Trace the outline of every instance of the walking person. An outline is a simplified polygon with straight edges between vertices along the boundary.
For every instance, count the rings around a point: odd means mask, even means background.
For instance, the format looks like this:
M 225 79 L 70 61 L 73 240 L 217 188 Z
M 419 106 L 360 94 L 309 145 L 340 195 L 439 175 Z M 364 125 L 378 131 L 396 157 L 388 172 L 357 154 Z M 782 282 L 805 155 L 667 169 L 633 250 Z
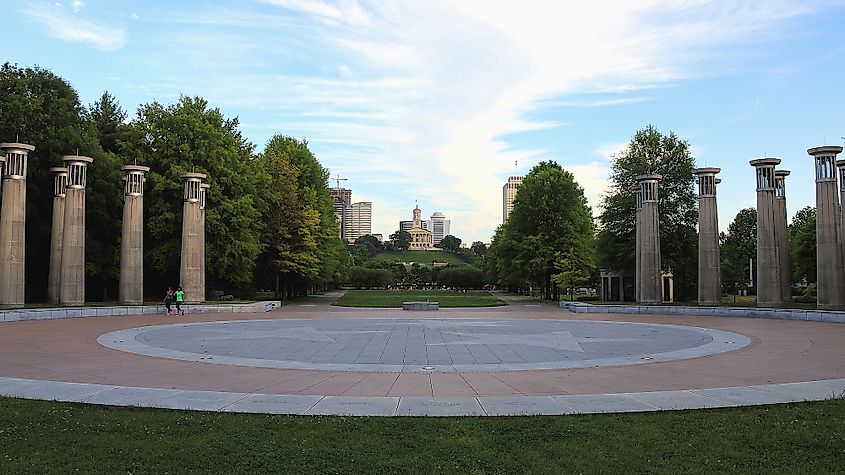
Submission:
M 166 294 L 164 298 L 164 304 L 166 308 L 167 312 L 167 316 L 171 316 L 173 313 L 171 307 L 171 305 L 174 299 L 174 293 L 171 287 L 168 287 Z
M 185 311 L 180 306 L 184 303 L 184 292 L 181 287 L 182 286 L 177 286 L 177 289 L 175 293 L 175 300 L 177 312 L 178 314 L 185 315 Z

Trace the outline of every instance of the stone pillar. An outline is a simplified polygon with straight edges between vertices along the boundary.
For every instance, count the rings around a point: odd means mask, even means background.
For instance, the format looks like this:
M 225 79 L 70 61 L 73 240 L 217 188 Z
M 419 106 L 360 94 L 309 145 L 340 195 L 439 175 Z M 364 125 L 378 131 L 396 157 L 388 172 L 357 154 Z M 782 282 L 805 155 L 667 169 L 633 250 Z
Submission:
M 53 173 L 54 179 L 54 186 L 50 250 L 50 256 L 48 272 L 48 283 L 47 292 L 48 302 L 56 304 L 60 302 L 60 283 L 64 221 L 65 201 L 66 194 L 65 189 L 67 184 L 68 172 L 66 167 L 54 167 L 49 170 Z
M 845 293 L 843 287 L 845 283 L 843 268 L 842 246 L 839 234 L 840 230 L 840 214 L 836 175 L 836 157 L 844 149 L 839 146 L 822 146 L 808 149 L 808 154 L 814 157 L 815 163 L 816 185 L 816 222 L 817 244 L 817 298 L 818 306 L 824 308 L 845 307 Z
M 716 191 L 716 186 L 718 182 L 716 175 L 720 172 L 720 168 L 711 168 L 700 168 L 693 170 L 698 182 L 699 225 L 698 260 L 698 302 L 702 305 L 719 305 L 721 301 L 720 258 L 718 219 Z
M 641 188 L 637 187 L 634 191 L 636 200 L 635 217 L 635 269 L 635 300 L 639 302 L 640 300 L 641 274 L 641 225 L 641 217 L 642 197 Z
M 145 173 L 149 171 L 149 167 L 133 165 L 126 165 L 122 169 L 126 174 L 124 179 L 125 183 L 121 249 L 119 298 L 122 304 L 137 305 L 143 304 L 143 292 L 144 288 L 143 271 L 143 254 L 144 250 L 143 241 L 144 230 L 143 211 L 143 200 Z
M 640 303 L 647 304 L 662 304 L 662 274 L 660 244 L 658 200 L 658 182 L 663 176 L 654 174 L 635 177 L 641 188 L 640 231 L 639 243 L 640 251 Z
M 180 276 L 180 285 L 185 293 L 185 299 L 190 302 L 200 302 L 205 300 L 205 290 L 203 286 L 204 280 L 202 276 L 204 265 L 203 221 L 200 203 L 202 180 L 206 178 L 206 174 L 196 173 L 187 173 L 181 176 L 185 182 L 184 187 L 183 219 Z
M 210 186 L 209 184 L 203 183 L 200 188 L 200 199 L 201 221 L 201 225 L 200 229 L 201 233 L 202 256 L 200 277 L 201 275 L 201 286 L 203 290 L 203 295 L 205 295 L 206 283 L 206 236 L 205 229 L 206 215 L 207 195 L 207 191 Z
M 845 159 L 840 159 L 835 162 L 838 169 L 840 209 L 840 222 L 839 237 L 841 250 L 843 257 L 843 266 L 845 266 Z
M 775 198 L 774 202 L 775 210 L 775 232 L 780 264 L 781 304 L 792 304 L 791 271 L 791 267 L 788 234 L 788 217 L 786 204 L 785 183 L 785 179 L 791 172 L 787 170 L 775 170 Z
M 85 301 L 85 221 L 86 205 L 85 201 L 87 176 L 87 167 L 94 159 L 77 155 L 69 155 L 62 158 L 68 170 L 67 184 L 65 190 L 65 200 L 59 297 L 61 305 L 70 306 L 82 306 Z
M 757 207 L 757 305 L 764 307 L 775 307 L 782 303 L 781 293 L 780 270 L 780 260 L 775 232 L 776 221 L 775 212 L 775 166 L 780 164 L 781 160 L 777 158 L 760 158 L 749 162 L 756 170 L 757 187 L 756 191 Z
M 33 145 L 18 143 L 2 143 L 0 146 L 3 150 L 5 164 L 2 176 L 2 204 L 0 204 L 0 308 L 19 308 L 24 306 L 25 294 L 25 228 L 26 206 L 26 184 L 28 153 L 35 150 Z

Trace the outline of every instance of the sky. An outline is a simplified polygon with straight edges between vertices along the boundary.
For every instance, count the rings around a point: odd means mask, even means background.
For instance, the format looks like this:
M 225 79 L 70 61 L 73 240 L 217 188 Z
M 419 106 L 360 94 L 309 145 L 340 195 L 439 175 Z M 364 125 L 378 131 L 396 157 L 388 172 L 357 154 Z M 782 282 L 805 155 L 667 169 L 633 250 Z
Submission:
M 777 156 L 792 173 L 786 181 L 789 216 L 805 206 L 815 206 L 813 166 L 806 149 L 825 144 L 842 145 L 845 134 L 845 1 L 722 0 L 550 1 L 467 1 L 271 0 L 215 1 L 101 0 L 47 1 L 0 0 L 4 20 L 0 59 L 24 66 L 39 65 L 70 81 L 86 105 L 94 102 L 108 89 L 133 117 L 138 106 L 155 100 L 168 105 L 183 95 L 203 97 L 229 117 L 238 116 L 243 134 L 261 151 L 269 138 L 278 133 L 306 139 L 319 161 L 353 191 L 353 201 L 373 201 L 373 232 L 389 235 L 398 228 L 398 220 L 410 219 L 416 201 L 426 217 L 439 210 L 452 220 L 451 233 L 467 242 L 488 242 L 502 219 L 502 186 L 509 175 L 524 175 L 541 160 L 554 160 L 575 175 L 596 215 L 599 211 L 613 157 L 622 150 L 637 130 L 650 124 L 687 140 L 698 165 L 721 167 L 719 195 L 720 226 L 724 231 L 739 210 L 755 204 L 755 178 L 749 159 Z

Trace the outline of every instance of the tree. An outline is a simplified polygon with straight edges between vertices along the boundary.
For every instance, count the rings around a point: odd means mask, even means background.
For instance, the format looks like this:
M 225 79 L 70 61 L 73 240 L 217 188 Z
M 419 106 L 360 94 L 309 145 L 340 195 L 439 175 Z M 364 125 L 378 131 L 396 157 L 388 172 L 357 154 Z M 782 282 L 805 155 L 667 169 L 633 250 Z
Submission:
M 289 293 L 300 295 L 308 291 L 316 291 L 317 287 L 324 286 L 331 282 L 339 282 L 342 275 L 349 264 L 350 256 L 348 250 L 339 237 L 339 228 L 334 215 L 333 200 L 329 194 L 328 184 L 329 172 L 319 162 L 308 147 L 308 142 L 276 133 L 268 142 L 264 150 L 264 155 L 284 155 L 299 171 L 297 179 L 299 197 L 303 205 L 317 214 L 318 222 L 311 231 L 316 243 L 315 256 L 317 273 L 313 275 L 309 273 L 293 275 L 294 280 L 288 283 L 293 287 L 288 289 Z
M 438 246 L 439 247 L 448 252 L 452 252 L 453 253 L 457 252 L 460 247 L 462 240 L 452 235 L 447 235 L 443 237 Z
M 439 285 L 457 289 L 477 289 L 482 287 L 483 283 L 483 275 L 482 271 L 476 268 L 467 266 L 455 267 L 450 266 L 440 270 L 436 280 Z
M 182 174 L 192 171 L 207 174 L 210 187 L 207 192 L 206 237 L 207 287 L 211 288 L 245 291 L 253 284 L 256 260 L 261 250 L 262 212 L 267 205 L 264 191 L 268 185 L 267 173 L 252 156 L 253 145 L 243 138 L 238 128 L 238 119 L 226 119 L 219 109 L 209 107 L 207 101 L 199 97 L 182 97 L 174 104 L 165 106 L 157 102 L 142 105 L 132 123 L 123 148 L 127 160 L 150 166 L 145 190 L 146 226 L 146 245 L 145 262 L 151 272 L 146 280 L 159 286 L 178 281 L 179 273 L 183 185 Z
M 571 173 L 562 169 L 556 162 L 548 161 L 536 165 L 523 180 L 508 221 L 498 229 L 490 250 L 497 267 L 496 273 L 500 283 L 513 284 L 527 284 L 542 287 L 546 299 L 558 299 L 558 287 L 554 283 L 553 276 L 569 270 L 561 268 L 561 252 L 569 252 L 587 257 L 574 265 L 584 266 L 582 270 L 588 273 L 592 265 L 594 229 L 590 209 L 587 205 L 583 190 L 577 183 Z
M 127 117 L 126 113 L 121 107 L 116 98 L 107 91 L 105 91 L 99 100 L 92 104 L 85 113 L 85 119 L 95 128 L 100 144 L 105 151 L 115 153 L 119 152 L 118 143 L 121 139 L 123 131 L 121 130 L 125 125 L 124 123 Z
M 661 250 L 663 268 L 674 272 L 675 294 L 680 300 L 694 295 L 697 276 L 697 232 L 696 228 L 698 217 L 693 172 L 695 161 L 690 152 L 690 145 L 673 133 L 663 134 L 653 126 L 649 125 L 635 134 L 625 151 L 614 157 L 611 174 L 612 188 L 603 201 L 603 210 L 599 218 L 600 229 L 598 235 L 599 265 L 604 268 L 634 273 L 635 261 L 635 194 L 633 190 L 637 187 L 636 176 L 654 173 L 663 175 L 659 185 L 658 202 L 660 218 Z
M 62 165 L 62 155 L 77 154 L 90 156 L 95 159 L 88 172 L 86 254 L 86 291 L 88 300 L 100 300 L 107 292 L 115 296 L 120 237 L 120 217 L 122 204 L 121 163 L 117 156 L 104 152 L 100 145 L 96 131 L 89 127 L 83 119 L 83 110 L 77 93 L 65 80 L 47 70 L 39 68 L 20 68 L 5 62 L 0 69 L 0 141 L 29 143 L 37 147 L 28 157 L 26 216 L 26 302 L 46 299 L 52 209 L 53 181 L 50 168 Z
M 470 249 L 475 256 L 482 257 L 486 255 L 487 249 L 486 245 L 480 241 L 476 241 L 471 244 Z
M 393 249 L 399 251 L 406 251 L 409 249 L 411 241 L 411 235 L 406 231 L 398 230 L 389 236 L 389 238 L 391 241 Z
M 808 206 L 798 211 L 789 226 L 788 232 L 790 244 L 790 253 L 792 265 L 792 275 L 793 283 L 815 283 L 817 279 L 817 265 L 816 216 L 816 208 Z
M 731 293 L 748 287 L 749 279 L 750 261 L 756 258 L 757 213 L 755 208 L 746 208 L 739 211 L 728 228 L 727 233 L 721 233 L 720 263 L 722 283 L 726 290 Z

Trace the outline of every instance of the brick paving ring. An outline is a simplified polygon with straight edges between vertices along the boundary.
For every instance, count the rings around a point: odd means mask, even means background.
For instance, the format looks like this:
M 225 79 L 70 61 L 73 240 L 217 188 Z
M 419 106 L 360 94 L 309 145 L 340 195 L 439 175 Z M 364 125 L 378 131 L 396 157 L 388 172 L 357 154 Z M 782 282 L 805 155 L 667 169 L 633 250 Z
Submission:
M 751 343 L 749 338 L 738 333 L 721 330 L 676 325 L 595 321 L 534 319 L 530 320 L 495 319 L 420 319 L 339 318 L 332 319 L 243 320 L 161 325 L 126 329 L 104 334 L 97 339 L 99 343 L 110 348 L 148 356 L 197 362 L 270 368 L 341 371 L 387 372 L 428 372 L 507 371 L 588 368 L 677 360 L 712 355 L 739 349 Z

